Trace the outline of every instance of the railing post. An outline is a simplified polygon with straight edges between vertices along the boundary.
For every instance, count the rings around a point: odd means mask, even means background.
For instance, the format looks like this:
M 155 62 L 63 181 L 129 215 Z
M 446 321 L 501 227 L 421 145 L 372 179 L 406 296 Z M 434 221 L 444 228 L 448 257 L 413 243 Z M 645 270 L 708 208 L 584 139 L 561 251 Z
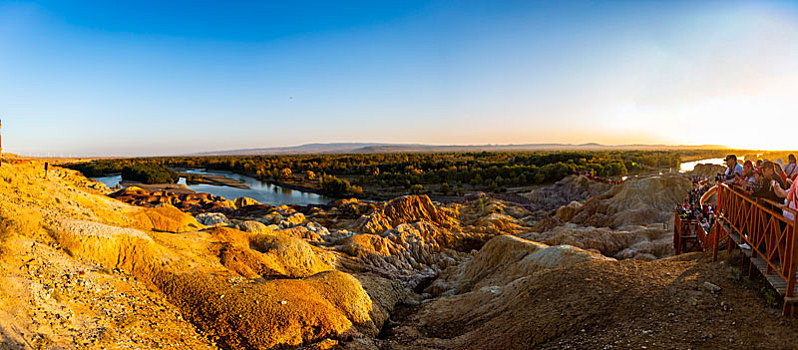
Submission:
M 679 212 L 675 210 L 673 212 L 673 247 L 676 251 L 676 255 L 679 255 L 682 251 L 682 220 L 679 219 Z
M 719 240 L 718 237 L 720 237 L 720 227 L 718 227 L 718 228 L 714 235 L 712 235 L 712 261 L 718 261 L 718 244 Z
M 792 317 L 794 313 L 793 303 L 795 295 L 794 290 L 796 282 L 796 273 L 798 270 L 798 247 L 795 246 L 798 245 L 798 225 L 796 225 L 794 218 L 792 223 L 793 227 L 787 239 L 787 260 L 786 264 L 788 268 L 786 272 L 787 282 L 783 312 L 784 315 Z
M 712 240 L 713 257 L 713 261 L 717 261 L 719 238 L 722 224 L 721 217 L 723 216 L 723 212 L 721 210 L 721 205 L 722 201 L 721 199 L 724 189 L 721 183 L 717 185 L 717 206 L 715 212 L 716 217 L 715 220 L 715 224 Z

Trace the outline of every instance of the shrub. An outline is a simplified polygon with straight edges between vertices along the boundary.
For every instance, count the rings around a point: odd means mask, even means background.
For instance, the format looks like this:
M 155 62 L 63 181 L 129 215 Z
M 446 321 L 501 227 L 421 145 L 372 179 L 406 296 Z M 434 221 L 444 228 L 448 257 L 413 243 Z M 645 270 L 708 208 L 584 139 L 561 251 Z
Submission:
M 352 193 L 352 187 L 350 183 L 346 180 L 340 179 L 334 176 L 330 175 L 324 175 L 320 180 L 320 188 L 323 193 L 330 196 L 339 197 Z M 359 190 L 362 192 L 362 189 Z
M 180 175 L 176 172 L 162 165 L 156 164 L 137 164 L 123 168 L 122 171 L 122 180 L 136 181 L 148 184 L 177 183 L 179 179 Z

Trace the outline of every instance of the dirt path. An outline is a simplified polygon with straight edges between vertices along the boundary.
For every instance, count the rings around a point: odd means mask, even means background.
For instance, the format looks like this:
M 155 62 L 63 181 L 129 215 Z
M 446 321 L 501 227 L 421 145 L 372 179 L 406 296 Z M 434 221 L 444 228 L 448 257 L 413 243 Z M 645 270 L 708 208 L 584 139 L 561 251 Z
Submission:
M 447 349 L 671 349 L 739 348 L 788 349 L 798 344 L 798 329 L 792 320 L 782 317 L 780 308 L 768 304 L 769 295 L 761 284 L 743 277 L 736 257 L 730 261 L 708 262 L 704 255 L 690 255 L 687 261 L 592 261 L 564 269 L 555 269 L 521 278 L 507 285 L 491 287 L 488 292 L 483 290 L 429 301 L 416 313 L 383 335 L 381 349 L 413 349 L 424 348 Z

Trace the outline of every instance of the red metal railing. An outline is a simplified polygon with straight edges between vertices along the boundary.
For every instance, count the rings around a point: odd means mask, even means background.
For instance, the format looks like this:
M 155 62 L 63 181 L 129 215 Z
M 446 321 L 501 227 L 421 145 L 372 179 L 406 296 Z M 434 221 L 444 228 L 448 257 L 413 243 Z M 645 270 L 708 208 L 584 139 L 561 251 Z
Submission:
M 674 246 L 676 251 L 676 255 L 680 254 L 682 250 L 687 248 L 687 244 L 691 242 L 696 242 L 701 246 L 702 250 L 706 251 L 712 248 L 711 234 L 708 234 L 698 220 L 682 220 L 678 211 L 675 212 L 674 229 Z
M 716 212 L 719 222 L 725 223 L 731 232 L 726 232 L 722 225 L 717 225 L 713 233 L 712 242 L 713 255 L 716 259 L 720 243 L 730 233 L 739 235 L 740 244 L 744 243 L 750 246 L 752 259 L 759 257 L 766 263 L 766 270 L 762 272 L 771 275 L 776 275 L 786 282 L 785 302 L 794 297 L 794 289 L 796 282 L 796 270 L 798 261 L 796 243 L 796 226 L 793 220 L 786 219 L 776 204 L 765 200 L 756 200 L 748 197 L 734 190 L 727 185 L 721 183 L 718 187 L 718 204 Z M 788 307 L 785 303 L 785 313 Z

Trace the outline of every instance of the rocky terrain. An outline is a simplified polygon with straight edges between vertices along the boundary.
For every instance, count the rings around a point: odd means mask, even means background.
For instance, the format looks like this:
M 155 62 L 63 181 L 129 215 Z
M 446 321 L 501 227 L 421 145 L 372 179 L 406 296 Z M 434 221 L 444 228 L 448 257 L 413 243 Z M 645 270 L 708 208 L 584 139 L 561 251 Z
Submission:
M 726 171 L 726 167 L 722 165 L 708 164 L 697 164 L 692 172 L 689 173 L 694 176 L 698 176 L 703 177 L 712 178 L 718 174 Z
M 245 198 L 230 200 L 202 194 L 176 194 L 132 188 L 115 192 L 74 172 L 56 167 L 45 180 L 38 162 L 18 161 L 0 168 L 0 349 L 281 349 L 285 348 L 406 349 L 653 348 L 757 347 L 786 348 L 798 340 L 791 321 L 769 307 L 757 284 L 740 279 L 741 271 L 724 260 L 711 264 L 700 252 L 673 258 L 670 244 L 671 210 L 691 187 L 689 179 L 674 175 L 648 177 L 617 186 L 593 183 L 575 176 L 525 195 L 535 206 L 508 201 L 482 194 L 469 196 L 462 203 L 437 204 L 425 196 L 405 196 L 382 202 L 339 200 L 324 206 L 270 206 Z

